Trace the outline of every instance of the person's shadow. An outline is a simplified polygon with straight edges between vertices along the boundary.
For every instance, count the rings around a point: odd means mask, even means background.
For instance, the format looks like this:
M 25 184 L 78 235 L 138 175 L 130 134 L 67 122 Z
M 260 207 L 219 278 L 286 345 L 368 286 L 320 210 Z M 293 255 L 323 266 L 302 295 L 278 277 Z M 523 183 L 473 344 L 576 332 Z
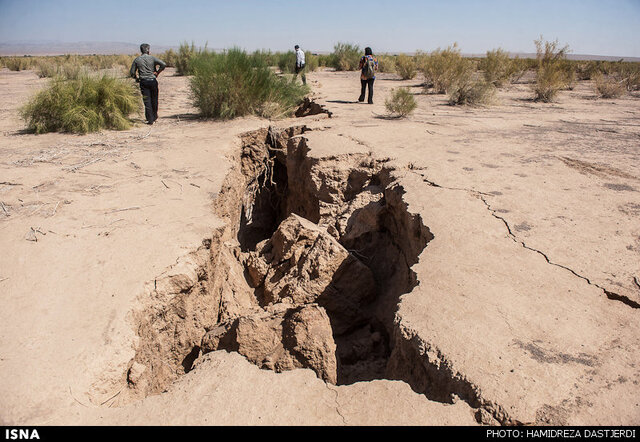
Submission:
M 357 104 L 358 102 L 358 101 L 336 100 L 327 100 L 327 103 L 347 104 Z

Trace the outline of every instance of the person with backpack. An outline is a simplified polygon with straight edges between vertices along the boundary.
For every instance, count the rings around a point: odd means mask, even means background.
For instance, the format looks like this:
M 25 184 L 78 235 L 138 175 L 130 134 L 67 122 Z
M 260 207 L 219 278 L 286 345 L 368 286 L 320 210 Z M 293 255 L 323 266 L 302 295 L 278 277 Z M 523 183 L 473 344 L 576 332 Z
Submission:
M 305 60 L 305 52 L 300 49 L 299 45 L 295 45 L 294 49 L 295 49 L 296 58 L 295 73 L 296 78 L 298 74 L 301 73 L 301 77 L 303 84 L 306 84 L 305 65 L 306 67 Z
M 140 45 L 141 55 L 136 58 L 133 62 L 130 71 L 130 76 L 134 78 L 139 82 L 145 108 L 145 115 L 148 125 L 154 124 L 158 117 L 158 87 L 157 76 L 166 68 L 166 63 L 159 59 L 149 54 L 150 48 L 149 44 L 144 43 Z
M 375 73 L 378 69 L 378 61 L 373 55 L 371 47 L 365 47 L 365 54 L 361 59 L 359 65 L 361 72 L 361 93 L 358 101 L 363 103 L 365 96 L 365 92 L 368 85 L 368 104 L 373 104 L 373 86 L 375 78 Z

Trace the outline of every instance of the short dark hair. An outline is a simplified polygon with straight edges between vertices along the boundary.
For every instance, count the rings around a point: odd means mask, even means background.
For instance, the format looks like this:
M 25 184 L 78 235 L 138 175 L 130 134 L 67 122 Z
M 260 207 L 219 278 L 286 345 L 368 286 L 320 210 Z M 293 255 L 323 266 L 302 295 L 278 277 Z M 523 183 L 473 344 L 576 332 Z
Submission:
M 295 45 L 294 47 L 295 49 L 299 49 L 299 45 Z
M 140 52 L 143 53 L 148 53 L 150 48 L 150 45 L 146 43 L 144 43 L 140 45 Z
M 366 47 L 365 50 L 365 55 L 373 55 L 372 50 L 370 47 Z

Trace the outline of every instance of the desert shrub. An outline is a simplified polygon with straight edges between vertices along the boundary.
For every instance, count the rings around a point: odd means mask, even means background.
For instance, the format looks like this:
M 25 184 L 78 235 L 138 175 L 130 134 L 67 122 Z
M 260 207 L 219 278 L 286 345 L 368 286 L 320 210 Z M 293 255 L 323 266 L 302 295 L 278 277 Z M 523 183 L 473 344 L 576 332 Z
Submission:
M 177 54 L 173 49 L 169 49 L 158 55 L 158 59 L 159 58 L 166 63 L 167 67 L 172 67 L 172 68 L 176 66 Z M 130 61 L 129 66 L 131 63 Z
M 486 82 L 490 83 L 497 87 L 501 87 L 506 81 L 510 80 L 514 68 L 513 63 L 507 52 L 499 48 L 491 51 L 487 51 L 485 58 L 479 60 L 478 67 L 483 73 Z
M 414 111 L 417 106 L 415 99 L 408 88 L 401 87 L 391 91 L 391 96 L 385 100 L 385 106 L 391 115 L 401 118 L 407 116 Z
M 535 60 L 526 59 L 522 59 L 516 56 L 516 57 L 512 59 L 510 64 L 508 73 L 509 77 L 509 82 L 513 84 L 518 82 L 524 75 L 528 70 L 532 68 L 532 62 Z
M 599 97 L 606 98 L 616 98 L 622 96 L 626 88 L 624 84 L 620 81 L 615 78 L 610 76 L 606 76 L 599 72 L 594 75 L 594 88 Z
M 306 69 L 308 72 L 312 72 L 316 71 L 319 67 L 319 57 L 309 52 L 305 52 Z
M 380 55 L 376 58 L 378 59 L 378 71 L 382 73 L 396 73 L 397 69 L 396 62 L 396 57 L 388 55 Z
M 334 67 L 338 71 L 350 71 L 357 70 L 359 66 L 359 62 L 362 55 L 361 51 L 358 45 L 347 43 L 338 42 L 338 43 L 334 45 L 334 51 L 331 56 L 330 66 Z
M 538 66 L 537 67 L 536 80 L 533 87 L 535 101 L 551 102 L 562 88 L 566 88 L 569 82 L 567 75 L 566 63 L 564 63 L 568 49 L 568 45 L 560 48 L 557 40 L 553 42 L 544 41 L 542 37 L 538 40 L 535 40 Z
M 60 77 L 54 78 L 47 88 L 36 94 L 21 110 L 21 116 L 27 123 L 28 129 L 36 133 L 55 132 L 88 133 L 105 128 L 121 130 L 129 128 L 131 123 L 127 116 L 139 110 L 141 103 L 140 96 L 132 82 L 105 75 L 99 77 L 85 76 L 75 80 L 67 80 Z
M 203 52 L 194 57 L 191 61 L 193 73 L 190 84 L 193 101 L 203 116 L 218 119 L 229 119 L 250 114 L 272 118 L 290 114 L 301 101 L 309 89 L 295 80 L 277 76 L 267 65 L 264 60 L 254 59 L 245 52 L 236 47 L 219 54 Z
M 396 59 L 396 70 L 397 72 L 403 80 L 412 79 L 416 76 L 417 70 L 415 62 L 413 58 L 404 54 L 399 54 Z
M 278 67 L 282 73 L 291 73 L 295 72 L 296 56 L 295 51 L 288 51 L 288 52 L 280 54 L 277 63 Z M 305 62 L 306 60 L 306 53 L 305 55 Z
M 454 84 L 459 83 L 471 76 L 473 68 L 470 62 L 462 57 L 459 49 L 455 43 L 444 50 L 438 49 L 434 51 L 422 61 L 421 67 L 425 76 L 427 87 L 433 86 L 435 93 L 446 93 Z
M 476 105 L 489 104 L 495 95 L 496 89 L 493 83 L 491 83 L 485 80 L 474 80 L 470 78 L 467 78 L 452 85 L 449 98 L 449 104 L 454 105 Z
M 48 60 L 40 59 L 35 63 L 36 69 L 36 74 L 41 78 L 51 78 L 55 76 L 60 74 L 60 65 L 54 60 Z
M 625 87 L 629 91 L 635 91 L 640 90 L 640 63 L 636 62 L 635 63 L 627 62 L 621 62 L 615 71 L 614 75 Z
M 318 63 L 320 67 L 330 67 L 332 66 L 333 58 L 332 54 L 320 54 L 316 57 L 318 57 Z
M 277 63 L 276 63 L 278 67 L 282 73 L 295 73 L 296 55 L 294 51 L 289 51 L 285 53 L 278 53 Z M 305 64 L 307 72 L 312 72 L 318 69 L 319 65 L 319 56 L 314 55 L 309 51 L 305 51 Z
M 179 45 L 178 52 L 174 61 L 177 75 L 183 76 L 192 74 L 191 61 L 198 53 L 193 42 L 189 45 L 188 43 L 184 42 Z
M 81 64 L 77 62 L 69 62 L 61 65 L 59 69 L 59 74 L 64 78 L 70 80 L 77 80 L 81 78 L 89 75 L 90 71 L 89 67 Z
M 8 57 L 4 59 L 4 64 L 9 70 L 14 71 L 19 71 L 29 69 L 30 65 L 29 61 L 24 57 Z
M 565 59 L 560 63 L 561 67 L 564 72 L 564 85 L 563 90 L 573 90 L 575 86 L 577 80 L 577 76 L 576 72 L 575 65 L 571 63 L 571 61 Z
M 576 76 L 578 80 L 588 80 L 595 79 L 596 74 L 600 71 L 599 66 L 599 62 L 594 60 L 589 61 L 582 61 L 576 62 L 575 67 Z

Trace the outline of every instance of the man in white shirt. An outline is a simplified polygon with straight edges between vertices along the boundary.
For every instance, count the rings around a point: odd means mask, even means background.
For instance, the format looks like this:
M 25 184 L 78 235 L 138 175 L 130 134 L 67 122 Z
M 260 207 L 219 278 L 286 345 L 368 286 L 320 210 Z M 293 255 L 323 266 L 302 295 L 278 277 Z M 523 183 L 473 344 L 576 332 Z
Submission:
M 305 65 L 305 52 L 300 49 L 299 45 L 295 45 L 296 60 L 295 73 L 296 77 L 300 72 L 303 84 L 306 84 Z

